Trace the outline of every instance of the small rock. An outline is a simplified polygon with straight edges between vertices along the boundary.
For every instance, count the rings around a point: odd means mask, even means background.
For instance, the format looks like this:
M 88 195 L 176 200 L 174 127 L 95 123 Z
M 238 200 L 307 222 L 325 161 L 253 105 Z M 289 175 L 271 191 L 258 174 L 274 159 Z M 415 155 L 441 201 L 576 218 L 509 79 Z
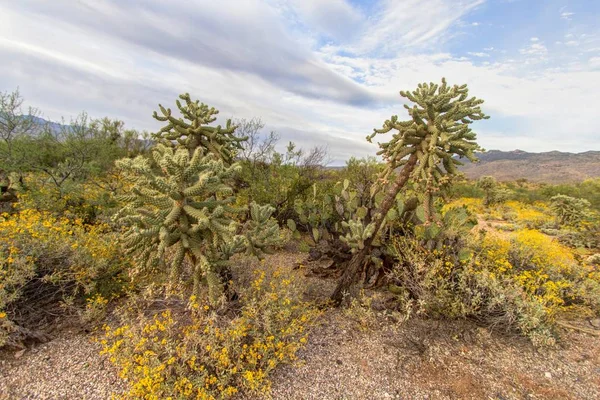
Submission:
M 342 361 L 338 359 L 336 360 L 336 364 L 341 365 L 342 365 Z
M 552 376 L 550 372 L 545 372 L 545 377 L 548 379 L 552 379 Z
M 20 350 L 14 353 L 14 358 L 17 359 L 21 358 L 24 354 L 26 351 L 26 349 L 21 349 L 23 350 Z
M 595 328 L 600 329 L 600 318 L 595 318 L 597 319 L 593 319 L 589 320 L 589 323 Z

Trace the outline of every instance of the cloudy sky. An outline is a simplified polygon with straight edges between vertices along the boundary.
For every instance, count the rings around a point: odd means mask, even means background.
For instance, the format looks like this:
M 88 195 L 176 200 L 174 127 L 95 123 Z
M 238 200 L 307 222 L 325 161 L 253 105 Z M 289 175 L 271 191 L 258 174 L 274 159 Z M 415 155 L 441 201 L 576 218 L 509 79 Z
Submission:
M 109 116 L 125 120 L 128 127 L 155 131 L 159 125 L 150 117 L 157 104 L 171 105 L 178 93 L 186 92 L 221 111 L 221 117 L 260 117 L 286 141 L 292 140 L 305 147 L 327 144 L 336 165 L 349 157 L 374 154 L 376 147 L 365 142 L 365 136 L 393 114 L 405 115 L 399 90 L 414 89 L 419 82 L 440 80 L 444 75 L 450 83 L 468 83 L 472 94 L 485 100 L 484 109 L 493 119 L 475 124 L 480 143 L 487 149 L 542 151 L 556 150 L 573 151 L 600 150 L 600 134 L 597 121 L 600 103 L 600 0 L 150 0 L 0 0 L 0 91 L 11 91 L 19 87 L 28 104 L 40 108 L 48 120 L 74 116 L 84 109 L 94 117 Z

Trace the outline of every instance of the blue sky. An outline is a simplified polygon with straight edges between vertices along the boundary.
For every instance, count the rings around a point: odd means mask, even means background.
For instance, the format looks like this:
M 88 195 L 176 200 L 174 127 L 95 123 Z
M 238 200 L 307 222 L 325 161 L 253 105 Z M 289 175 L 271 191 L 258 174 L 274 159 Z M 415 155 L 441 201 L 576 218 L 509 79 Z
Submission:
M 595 125 L 600 99 L 600 2 L 596 0 L 250 0 L 195 1 L 167 0 L 24 0 L 0 3 L 0 91 L 19 89 L 30 105 L 40 108 L 48 119 L 68 118 L 85 109 L 93 116 L 109 116 L 122 119 L 131 127 L 156 131 L 159 125 L 150 117 L 157 104 L 172 105 L 178 93 L 185 92 L 221 110 L 221 117 L 261 117 L 269 129 L 279 131 L 283 144 L 290 139 L 305 147 L 326 144 L 336 165 L 351 156 L 373 155 L 377 148 L 364 140 L 365 136 L 393 114 L 405 115 L 399 90 L 410 90 L 422 81 L 439 81 L 444 75 L 450 83 L 469 84 L 472 95 L 485 99 L 484 109 L 492 118 L 474 125 L 481 144 L 488 149 L 543 151 L 555 150 L 570 151 L 600 150 L 600 136 Z

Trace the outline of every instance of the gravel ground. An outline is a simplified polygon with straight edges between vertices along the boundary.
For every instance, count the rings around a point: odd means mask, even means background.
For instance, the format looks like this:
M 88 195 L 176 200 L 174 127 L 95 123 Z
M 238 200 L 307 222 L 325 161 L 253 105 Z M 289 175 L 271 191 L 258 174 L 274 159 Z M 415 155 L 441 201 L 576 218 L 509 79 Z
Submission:
M 111 393 L 123 392 L 124 386 L 109 361 L 99 355 L 99 346 L 92 342 L 89 336 L 74 332 L 62 332 L 60 336 L 50 342 L 28 349 L 23 352 L 7 352 L 0 353 L 0 399 L 41 399 L 109 399 Z
M 326 322 L 315 331 L 301 356 L 302 364 L 295 367 L 283 367 L 274 376 L 273 399 L 501 399 L 600 399 L 600 340 L 580 333 L 564 333 L 563 338 L 566 347 L 553 350 L 536 351 L 529 343 L 521 338 L 499 336 L 465 322 L 411 320 L 399 326 L 382 326 L 364 333 L 347 318 L 334 311 L 325 317 Z
M 561 347 L 551 350 L 536 350 L 524 338 L 494 334 L 465 321 L 438 321 L 415 319 L 402 323 L 392 321 L 377 313 L 370 313 L 366 330 L 364 320 L 340 310 L 330 310 L 324 313 L 320 326 L 315 327 L 308 344 L 299 355 L 298 365 L 281 367 L 273 376 L 273 400 L 412 399 L 600 399 L 600 338 L 578 332 L 562 332 Z M 6 351 L 0 354 L 0 399 L 109 399 L 111 393 L 121 393 L 125 388 L 107 359 L 98 355 L 98 346 L 87 335 L 64 331 L 55 340 L 20 353 Z M 282 253 L 268 257 L 267 265 L 290 266 L 300 263 L 301 267 L 289 273 L 303 276 L 306 270 L 301 264 L 306 255 Z M 331 291 L 334 282 L 309 276 L 306 280 L 309 298 L 318 300 Z M 239 266 L 245 270 L 253 264 L 243 262 Z

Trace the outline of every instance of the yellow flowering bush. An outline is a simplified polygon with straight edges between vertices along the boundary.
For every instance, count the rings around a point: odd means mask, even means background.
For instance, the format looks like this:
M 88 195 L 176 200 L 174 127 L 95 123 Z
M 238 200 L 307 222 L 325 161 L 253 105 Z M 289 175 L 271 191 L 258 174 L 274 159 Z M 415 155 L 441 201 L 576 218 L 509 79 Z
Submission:
M 117 173 L 112 172 L 105 178 L 90 178 L 81 181 L 68 180 L 63 183 L 62 194 L 58 191 L 56 186 L 50 183 L 47 176 L 43 174 L 30 172 L 26 175 L 27 189 L 18 193 L 19 202 L 15 204 L 17 208 L 23 210 L 29 209 L 46 211 L 73 219 L 80 219 L 87 224 L 94 224 L 99 217 L 112 215 L 116 203 L 111 193 L 120 193 L 129 188 L 126 181 L 120 178 L 110 185 L 103 181 L 110 178 Z
M 99 340 L 103 347 L 102 351 L 119 369 L 120 376 L 130 384 L 129 390 L 121 398 L 150 399 L 188 398 L 203 399 L 227 399 L 240 392 L 268 394 L 270 387 L 269 375 L 279 364 L 296 361 L 296 353 L 307 341 L 308 329 L 318 316 L 318 312 L 311 304 L 301 301 L 298 287 L 278 270 L 270 277 L 263 271 L 259 271 L 249 288 L 241 292 L 241 308 L 232 316 L 220 315 L 192 295 L 186 310 L 175 310 L 167 309 L 150 317 L 141 316 L 136 324 L 127 324 L 114 328 L 106 326 L 104 334 Z
M 531 205 L 512 200 L 507 201 L 501 206 L 503 210 L 503 215 L 513 215 L 515 222 L 532 227 L 539 227 L 544 224 L 553 222 L 553 217 L 547 205 L 541 202 L 537 202 Z
M 454 200 L 445 204 L 442 209 L 442 213 L 444 213 L 452 208 L 461 207 L 465 206 L 471 213 L 483 213 L 484 210 L 483 199 L 479 198 L 471 198 L 463 197 Z
M 536 230 L 524 229 L 514 232 L 510 238 L 504 238 L 491 234 L 484 237 L 479 244 L 479 251 L 472 266 L 478 271 L 485 271 L 490 274 L 491 279 L 507 279 L 522 290 L 529 302 L 537 303 L 542 311 L 541 322 L 551 324 L 559 314 L 567 311 L 574 306 L 580 306 L 592 313 L 600 313 L 600 276 L 593 266 L 578 262 L 570 249 L 561 244 L 556 240 Z
M 14 319 L 15 311 L 20 305 L 27 304 L 31 310 L 41 311 L 37 304 L 47 304 L 52 300 L 60 301 L 66 298 L 72 300 L 78 295 L 87 295 L 99 290 L 102 284 L 114 284 L 124 262 L 117 250 L 117 238 L 106 225 L 85 225 L 81 219 L 71 219 L 54 216 L 50 213 L 31 209 L 24 209 L 14 214 L 1 214 L 0 220 L 0 312 L 7 314 L 0 326 L 0 347 L 8 341 L 9 330 L 14 331 L 14 326 L 10 329 L 2 327 L 8 326 L 7 319 L 20 326 L 27 321 Z M 27 317 L 26 313 L 18 313 L 21 319 Z
M 574 311 L 581 315 L 600 314 L 600 272 L 593 263 L 579 263 L 571 250 L 552 238 L 538 231 L 527 229 L 522 229 L 510 234 L 491 233 L 473 235 L 469 244 L 459 252 L 459 257 L 453 256 L 451 248 L 429 249 L 410 237 L 395 238 L 391 244 L 398 262 L 389 275 L 391 281 L 390 290 L 396 295 L 401 307 L 411 313 L 449 317 L 464 317 L 476 320 L 488 326 L 506 330 L 518 331 L 527 336 L 536 344 L 553 344 L 555 340 L 552 327 L 556 319 Z

